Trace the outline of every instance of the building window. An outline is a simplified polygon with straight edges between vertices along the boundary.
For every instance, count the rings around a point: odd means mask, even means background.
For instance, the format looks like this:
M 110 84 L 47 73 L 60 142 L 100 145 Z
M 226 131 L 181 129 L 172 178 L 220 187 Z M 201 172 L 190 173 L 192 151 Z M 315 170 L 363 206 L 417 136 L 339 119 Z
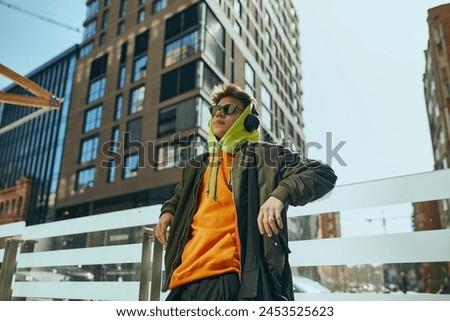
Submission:
M 165 40 L 170 40 L 181 35 L 191 29 L 198 26 L 200 20 L 198 16 L 198 5 L 194 4 L 185 10 L 177 14 L 166 20 L 165 33 Z
M 123 178 L 126 179 L 133 177 L 136 177 L 138 173 L 139 163 L 139 154 L 133 154 L 125 157 L 123 171 Z
M 90 103 L 103 97 L 105 93 L 106 80 L 107 60 L 108 55 L 106 53 L 105 55 L 95 60 L 91 63 L 91 67 L 89 79 L 88 98 L 87 103 Z
M 234 42 L 235 41 L 231 40 L 230 61 L 231 76 L 231 82 L 233 83 L 235 79 L 235 47 Z
M 114 112 L 113 120 L 119 120 L 121 117 L 123 106 L 123 94 L 122 96 L 121 94 L 116 96 Z
M 88 162 L 97 158 L 97 153 L 99 140 L 98 136 L 94 136 L 83 140 L 81 144 L 81 148 L 79 160 L 79 163 L 83 164 L 84 163 Z
M 96 14 L 98 13 L 99 7 L 99 0 L 95 0 L 87 4 L 87 8 L 86 12 L 87 12 L 86 16 L 86 20 L 90 18 Z
M 146 0 L 139 0 L 139 5 L 142 5 L 146 3 Z
M 235 20 L 233 27 L 233 28 L 236 34 L 237 33 L 240 37 L 242 33 L 241 31 L 241 28 L 238 22 L 236 21 Z
M 120 60 L 119 62 L 121 65 L 126 63 L 127 51 L 128 47 L 128 43 L 126 42 L 124 42 L 121 46 L 121 51 Z
M 159 111 L 158 126 L 158 137 L 159 137 L 176 133 L 176 120 L 177 108 L 176 106 L 172 106 L 163 109 Z
M 192 62 L 174 70 L 162 75 L 161 82 L 160 97 L 160 101 L 163 101 L 188 91 L 192 89 L 196 88 L 196 62 Z
M 85 114 L 84 121 L 83 132 L 88 132 L 95 129 L 100 127 L 101 123 L 102 109 L 102 105 L 98 105 L 98 106 L 92 108 L 86 111 Z
M 166 20 L 165 38 L 166 42 L 164 50 L 164 66 L 169 66 L 194 54 L 199 51 L 199 33 L 198 28 L 200 20 L 198 14 L 198 5 L 196 4 Z
M 198 52 L 199 46 L 198 31 L 196 30 L 177 39 L 172 41 L 165 45 L 164 54 L 164 66 L 166 67 L 176 63 Z
M 111 143 L 109 149 L 109 151 L 112 153 L 117 153 L 120 147 L 120 130 L 118 126 L 116 126 L 112 128 L 111 137 Z
M 101 46 L 105 43 L 106 37 L 106 33 L 101 33 L 99 37 L 99 46 Z
M 90 103 L 103 97 L 105 93 L 106 79 L 106 77 L 103 77 L 90 83 L 88 91 L 89 91 L 88 95 L 88 99 L 87 103 Z
M 142 120 L 141 118 L 137 118 L 127 122 L 126 129 L 124 133 L 124 142 L 125 148 L 129 148 L 135 146 L 141 146 L 141 126 Z
M 128 112 L 130 115 L 140 111 L 143 110 L 144 106 L 145 92 L 145 86 L 141 86 L 139 87 L 131 90 L 130 95 L 130 101 L 129 108 Z
M 209 123 L 211 114 L 210 113 L 210 103 L 206 101 L 206 100 L 202 98 L 198 98 L 197 101 L 197 116 L 198 114 L 197 121 L 197 126 L 204 130 L 206 132 L 208 132 L 209 128 Z
M 96 19 L 88 23 L 85 27 L 84 32 L 83 41 L 88 39 L 95 35 L 96 31 L 97 20 Z
M 137 81 L 145 77 L 146 75 L 147 63 L 148 59 L 147 55 L 148 47 L 149 31 L 147 30 L 136 36 L 135 42 L 134 53 L 134 57 L 132 77 L 133 82 Z
M 82 47 L 81 46 L 80 53 L 80 58 L 82 58 L 92 52 L 94 47 L 94 42 L 92 41 L 86 44 Z
M 79 191 L 84 189 L 91 188 L 94 186 L 95 171 L 95 167 L 92 167 L 84 169 L 78 171 L 77 174 L 76 186 L 75 189 Z
M 197 98 L 192 98 L 183 101 L 160 110 L 158 120 L 158 137 L 169 135 L 188 129 L 196 127 L 197 123 L 196 119 L 197 115 L 196 110 Z
M 120 145 L 120 131 L 118 126 L 114 126 L 112 130 L 111 135 L 111 139 L 110 144 L 108 150 L 110 153 L 110 155 L 117 153 L 119 149 Z M 116 166 L 117 168 L 116 158 L 113 158 L 107 162 L 107 177 L 106 181 L 109 183 L 114 182 L 116 177 Z
M 183 139 L 179 141 L 171 142 L 166 142 L 159 146 L 157 152 L 157 159 L 156 170 L 162 170 L 170 168 L 177 166 L 182 166 L 190 157 L 198 155 L 205 152 L 205 143 L 204 139 L 199 136 L 191 136 Z
M 225 32 L 224 28 L 217 19 L 214 15 L 210 9 L 208 9 L 206 15 L 206 22 L 205 43 L 205 47 L 204 51 L 206 56 L 218 67 L 224 72 L 225 52 Z
M 145 19 L 145 9 L 140 9 L 137 14 L 137 23 L 140 23 L 144 21 Z
M 282 110 L 280 109 L 282 108 L 278 108 L 278 136 L 281 141 L 284 141 L 285 139 L 285 118 Z
M 200 87 L 204 89 L 207 92 L 212 92 L 214 86 L 222 82 L 221 81 L 221 80 L 207 64 L 202 61 L 201 64 L 203 64 L 203 68 L 198 69 L 203 70 L 202 81 L 200 85 Z
M 147 55 L 146 55 L 139 58 L 136 58 L 133 65 L 133 72 L 132 81 L 135 82 L 145 78 L 146 74 L 147 63 L 148 59 Z
M 154 0 L 152 4 L 152 14 L 158 13 L 159 12 L 165 9 L 167 5 L 168 0 Z
M 240 4 L 239 0 L 234 0 L 234 12 L 236 16 L 241 17 L 241 2 Z
M 126 15 L 127 7 L 127 0 L 120 0 L 120 6 L 119 13 L 119 17 L 124 17 Z
M 119 22 L 117 26 L 117 35 L 121 35 L 125 30 L 125 23 L 123 20 Z
M 105 10 L 103 13 L 102 17 L 101 28 L 103 29 L 107 27 L 109 18 L 109 10 Z
M 245 64 L 245 90 L 251 93 L 252 93 L 253 97 L 255 97 L 255 73 L 253 69 L 247 61 Z
M 126 78 L 126 69 L 125 65 L 120 65 L 122 66 L 119 66 L 118 80 L 117 83 L 117 89 L 120 89 L 124 87 L 125 86 Z
M 115 182 L 116 178 L 116 167 L 117 167 L 115 159 L 113 159 L 109 161 L 107 165 L 107 177 L 106 181 L 109 183 L 111 183 Z
M 176 144 L 171 142 L 167 144 L 162 146 L 158 149 L 158 153 L 157 170 L 161 170 L 174 167 L 176 163 Z
M 272 98 L 265 86 L 261 86 L 261 119 L 263 124 L 270 130 L 272 130 Z
M 134 57 L 140 56 L 148 51 L 149 34 L 149 30 L 147 30 L 143 32 L 136 36 L 135 41 L 134 53 Z

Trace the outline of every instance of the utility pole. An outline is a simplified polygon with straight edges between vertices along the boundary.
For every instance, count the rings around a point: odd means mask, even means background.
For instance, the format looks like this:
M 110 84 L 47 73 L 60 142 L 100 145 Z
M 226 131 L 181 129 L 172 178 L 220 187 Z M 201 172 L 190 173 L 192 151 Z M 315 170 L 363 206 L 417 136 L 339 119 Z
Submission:
M 386 234 L 387 232 L 387 219 L 391 220 L 392 219 L 398 219 L 410 217 L 405 215 L 401 216 L 394 216 L 386 218 L 384 214 L 384 209 L 382 209 L 381 212 L 381 217 L 377 218 L 368 218 L 365 220 L 371 223 L 375 221 L 381 221 L 382 223 L 383 230 L 383 234 Z

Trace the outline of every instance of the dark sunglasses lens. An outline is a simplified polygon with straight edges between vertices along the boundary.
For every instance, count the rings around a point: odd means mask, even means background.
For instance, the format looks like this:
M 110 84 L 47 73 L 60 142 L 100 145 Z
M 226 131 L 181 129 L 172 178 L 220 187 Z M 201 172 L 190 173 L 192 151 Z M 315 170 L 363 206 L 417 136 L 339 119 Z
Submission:
M 228 104 L 224 106 L 223 105 L 223 110 L 224 114 L 228 115 L 232 114 L 235 110 L 236 109 L 236 105 L 234 104 Z
M 222 111 L 225 115 L 229 115 L 233 113 L 237 107 L 235 104 L 228 104 L 223 106 L 219 105 L 212 106 L 210 109 L 211 114 L 214 115 L 219 111 Z

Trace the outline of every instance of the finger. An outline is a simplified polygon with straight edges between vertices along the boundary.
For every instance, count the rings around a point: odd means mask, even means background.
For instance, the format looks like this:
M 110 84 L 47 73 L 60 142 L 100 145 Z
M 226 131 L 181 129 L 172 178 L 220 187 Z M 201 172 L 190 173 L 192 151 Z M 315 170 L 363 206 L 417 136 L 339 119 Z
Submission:
M 267 210 L 265 214 L 264 221 L 265 232 L 267 235 L 267 236 L 271 237 L 273 232 L 275 232 L 276 228 L 275 223 L 272 212 L 269 208 L 269 210 Z
M 269 213 L 267 209 L 263 208 L 261 208 L 260 211 L 260 213 L 257 220 L 258 223 L 258 227 L 261 235 L 266 234 L 270 237 L 272 232 L 268 218 L 269 218 Z
M 257 223 L 259 231 L 261 235 L 265 233 L 265 230 L 263 220 L 264 213 L 260 210 L 257 220 Z
M 274 215 L 271 215 L 268 219 L 269 224 L 271 231 L 272 232 L 276 234 L 278 234 L 278 230 L 276 224 L 276 220 Z
M 157 224 L 156 228 L 155 235 L 159 242 L 163 244 L 163 245 L 167 245 L 167 240 L 165 234 L 166 234 L 165 232 L 167 228 L 167 224 L 163 223 L 159 223 L 161 224 Z
M 281 215 L 277 215 L 275 216 L 277 224 L 280 229 L 283 229 L 284 225 L 283 226 L 283 221 L 281 217 Z

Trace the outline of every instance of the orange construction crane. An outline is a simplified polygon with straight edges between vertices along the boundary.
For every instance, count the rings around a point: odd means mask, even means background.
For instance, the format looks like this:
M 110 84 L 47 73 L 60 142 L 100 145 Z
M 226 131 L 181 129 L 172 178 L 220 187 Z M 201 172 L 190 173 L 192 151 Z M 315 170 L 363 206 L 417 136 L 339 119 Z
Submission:
M 64 99 L 57 97 L 27 78 L 20 75 L 8 68 L 1 64 L 0 65 L 0 75 L 3 75 L 31 93 L 36 96 L 25 96 L 16 94 L 0 92 L 0 102 L 17 105 L 23 106 L 44 108 L 53 109 L 59 109 Z

